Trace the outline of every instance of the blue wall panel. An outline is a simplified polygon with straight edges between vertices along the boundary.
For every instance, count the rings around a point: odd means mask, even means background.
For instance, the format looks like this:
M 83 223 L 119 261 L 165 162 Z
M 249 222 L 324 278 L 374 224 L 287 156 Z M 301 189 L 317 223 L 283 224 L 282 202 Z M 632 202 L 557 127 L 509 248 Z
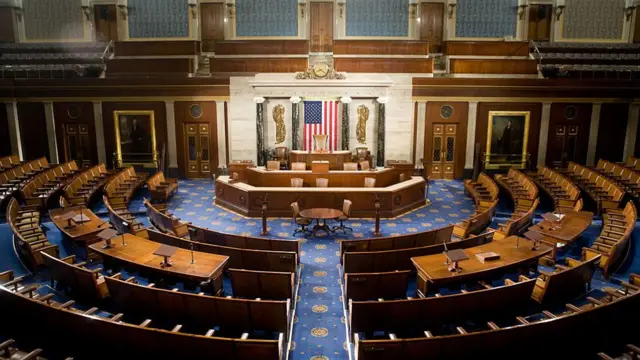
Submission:
M 172 37 L 189 37 L 189 15 L 188 2 L 185 0 L 128 0 L 128 12 L 129 38 L 149 38 Z
M 469 37 L 474 38 L 516 36 L 517 26 L 518 0 L 458 0 L 456 10 L 456 37 Z
M 346 36 L 391 36 L 404 37 L 408 36 L 408 28 L 409 24 L 408 13 L 409 0 L 346 0 Z
M 263 36 L 298 36 L 298 0 L 236 0 L 235 4 L 236 12 L 236 36 L 256 37 Z

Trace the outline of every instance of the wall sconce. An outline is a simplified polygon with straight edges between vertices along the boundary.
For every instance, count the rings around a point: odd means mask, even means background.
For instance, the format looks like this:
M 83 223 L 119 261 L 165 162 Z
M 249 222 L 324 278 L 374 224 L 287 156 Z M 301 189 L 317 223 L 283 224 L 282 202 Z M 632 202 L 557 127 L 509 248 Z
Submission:
M 633 6 L 629 6 L 625 7 L 625 12 L 626 20 L 629 21 L 631 17 L 632 16 L 634 11 L 635 11 L 636 7 L 635 5 L 631 5 Z
M 120 12 L 122 19 L 122 20 L 126 20 L 128 15 L 128 8 L 126 5 L 122 4 L 118 4 L 117 6 Z
M 448 5 L 448 18 L 451 19 L 452 19 L 455 12 L 455 7 L 456 9 L 457 4 L 453 3 L 449 4 Z
M 228 17 L 229 19 L 233 19 L 235 15 L 235 4 L 229 3 L 227 3 L 227 9 Z
M 557 5 L 555 11 L 556 21 L 559 21 L 561 16 L 562 16 L 565 6 L 566 5 Z
M 520 6 L 519 4 L 519 8 L 518 15 L 520 20 L 522 20 L 524 17 L 525 12 L 528 7 L 528 5 L 526 4 L 521 4 Z
M 301 3 L 299 4 L 301 16 L 303 19 L 305 16 L 305 10 L 306 4 L 304 3 Z
M 411 18 L 412 19 L 416 19 L 417 15 L 417 4 L 413 3 L 411 4 L 409 4 L 410 9 L 409 11 Z
M 16 6 L 12 7 L 12 9 L 14 9 L 16 16 L 18 20 L 18 21 L 22 21 L 23 13 L 23 11 L 22 7 Z
M 188 4 L 191 11 L 192 17 L 194 19 L 198 18 L 197 17 L 197 1 L 195 0 L 189 0 L 189 2 Z
M 90 7 L 87 5 L 82 5 L 82 10 L 85 16 L 87 21 L 90 21 L 91 11 Z
M 338 3 L 339 11 L 339 18 L 343 18 L 344 14 L 344 9 L 345 3 Z

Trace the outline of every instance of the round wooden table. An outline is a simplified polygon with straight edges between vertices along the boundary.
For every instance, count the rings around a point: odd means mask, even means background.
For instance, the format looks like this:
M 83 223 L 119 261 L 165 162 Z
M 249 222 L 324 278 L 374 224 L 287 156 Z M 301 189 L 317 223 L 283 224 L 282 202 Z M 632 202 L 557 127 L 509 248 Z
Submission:
M 316 220 L 316 225 L 313 226 L 312 234 L 315 238 L 317 231 L 324 231 L 328 236 L 332 231 L 326 223 L 326 220 L 334 219 L 343 215 L 343 212 L 340 210 L 328 208 L 311 208 L 309 209 L 301 210 L 299 214 L 303 217 Z M 320 222 L 322 219 L 322 223 Z

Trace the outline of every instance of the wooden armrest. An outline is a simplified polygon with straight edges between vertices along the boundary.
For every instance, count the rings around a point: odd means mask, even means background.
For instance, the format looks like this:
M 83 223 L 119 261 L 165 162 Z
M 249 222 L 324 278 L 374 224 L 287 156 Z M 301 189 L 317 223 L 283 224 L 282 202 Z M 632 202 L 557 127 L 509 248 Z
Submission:
M 115 315 L 110 319 L 109 320 L 113 322 L 117 322 L 121 320 L 120 319 L 125 315 L 123 313 L 119 313 Z
M 640 354 L 640 347 L 637 346 L 632 344 L 627 344 L 626 347 L 628 350 L 636 354 Z

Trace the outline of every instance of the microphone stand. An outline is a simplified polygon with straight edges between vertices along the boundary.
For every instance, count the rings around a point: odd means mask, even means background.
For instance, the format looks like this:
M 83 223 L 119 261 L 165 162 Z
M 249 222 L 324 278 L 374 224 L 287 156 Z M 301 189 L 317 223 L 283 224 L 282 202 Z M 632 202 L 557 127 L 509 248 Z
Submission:
M 194 245 L 192 241 L 190 244 L 191 260 L 191 264 L 195 264 L 196 260 L 195 262 L 194 255 Z

